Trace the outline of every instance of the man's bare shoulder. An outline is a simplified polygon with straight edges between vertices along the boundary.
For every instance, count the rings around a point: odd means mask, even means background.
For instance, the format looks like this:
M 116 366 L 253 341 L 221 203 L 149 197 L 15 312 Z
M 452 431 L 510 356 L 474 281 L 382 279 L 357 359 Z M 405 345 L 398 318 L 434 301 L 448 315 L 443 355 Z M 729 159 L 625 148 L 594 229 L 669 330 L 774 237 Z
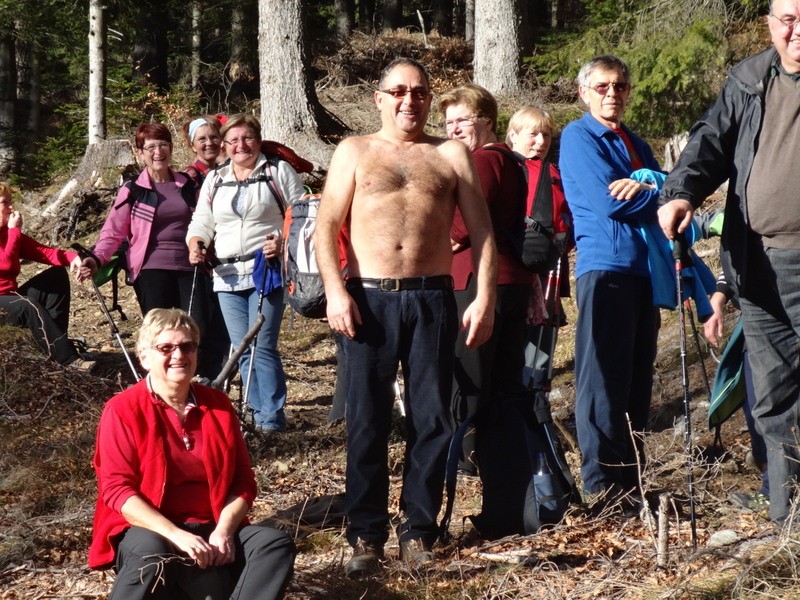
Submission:
M 440 142 L 437 146 L 440 154 L 449 159 L 457 161 L 462 161 L 470 158 L 471 155 L 468 147 L 463 143 L 457 140 L 451 140 L 436 138 Z

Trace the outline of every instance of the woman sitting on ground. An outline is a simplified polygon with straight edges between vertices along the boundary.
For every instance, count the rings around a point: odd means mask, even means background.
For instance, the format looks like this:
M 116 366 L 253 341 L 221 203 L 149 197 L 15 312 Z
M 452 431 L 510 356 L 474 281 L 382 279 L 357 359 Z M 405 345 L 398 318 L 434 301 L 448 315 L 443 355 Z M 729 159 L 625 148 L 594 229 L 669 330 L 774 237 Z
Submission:
M 74 272 L 80 268 L 81 260 L 75 252 L 56 249 L 42 245 L 22 232 L 22 215 L 14 210 L 11 189 L 7 183 L 0 181 L 0 323 L 28 327 L 31 331 L 37 344 L 54 360 L 60 364 L 81 367 L 90 366 L 78 354 L 67 336 L 70 301 L 70 288 L 69 277 L 64 267 L 69 266 Z M 18 287 L 17 282 L 21 266 L 21 260 L 29 260 L 53 266 Z
M 293 570 L 295 547 L 289 536 L 277 530 L 249 524 L 246 516 L 258 491 L 249 456 L 231 400 L 221 392 L 192 382 L 196 367 L 199 330 L 187 313 L 176 309 L 155 309 L 145 316 L 136 345 L 139 359 L 148 377 L 107 401 L 99 422 L 94 466 L 99 482 L 89 566 L 95 569 L 115 568 L 117 576 L 108 600 L 166 599 L 170 598 L 266 600 L 282 598 Z

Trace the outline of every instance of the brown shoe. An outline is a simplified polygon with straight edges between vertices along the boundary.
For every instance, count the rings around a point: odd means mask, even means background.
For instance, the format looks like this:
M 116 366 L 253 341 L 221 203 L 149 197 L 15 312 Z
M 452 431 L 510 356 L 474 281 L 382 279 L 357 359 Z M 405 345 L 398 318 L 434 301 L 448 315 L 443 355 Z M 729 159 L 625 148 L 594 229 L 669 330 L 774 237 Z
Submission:
M 420 538 L 400 542 L 400 559 L 410 565 L 418 566 L 430 563 L 434 560 L 434 554 L 432 550 L 433 545 Z
M 353 547 L 353 555 L 345 565 L 345 573 L 348 577 L 356 579 L 367 577 L 378 574 L 382 571 L 382 562 L 384 558 L 383 546 L 377 543 L 358 539 Z

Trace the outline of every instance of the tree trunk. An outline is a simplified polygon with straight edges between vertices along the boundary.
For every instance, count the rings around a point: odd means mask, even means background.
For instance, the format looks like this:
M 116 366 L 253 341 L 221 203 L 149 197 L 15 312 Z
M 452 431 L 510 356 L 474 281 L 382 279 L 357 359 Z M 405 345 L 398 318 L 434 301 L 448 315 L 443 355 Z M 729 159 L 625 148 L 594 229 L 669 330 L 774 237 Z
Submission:
M 246 17 L 244 3 L 238 2 L 233 5 L 231 9 L 230 48 L 230 60 L 228 68 L 228 74 L 232 81 L 238 80 L 242 75 L 246 76 L 246 72 L 249 68 L 245 61 L 246 50 L 245 41 L 245 27 Z
M 336 33 L 339 38 L 345 38 L 351 34 L 354 26 L 355 18 L 355 9 L 354 0 L 334 0 L 334 8 L 336 28 Z
M 559 27 L 560 12 L 559 8 L 560 0 L 549 0 L 550 8 L 550 26 L 553 30 Z
M 168 53 L 169 49 L 167 35 L 169 15 L 164 0 L 139 0 L 137 7 L 138 11 L 135 35 L 135 42 L 132 55 L 134 72 L 164 92 L 169 86 L 168 64 Z
M 519 90 L 518 76 L 520 59 L 519 16 L 515 0 L 475 0 L 474 81 L 494 94 L 512 94 Z
M 453 0 L 434 0 L 432 4 L 432 28 L 437 30 L 442 36 L 450 36 L 453 31 Z
M 192 36 L 191 37 L 191 83 L 192 89 L 198 89 L 200 82 L 201 54 L 202 40 L 200 19 L 201 20 L 202 5 L 201 0 L 192 0 L 191 6 L 192 10 L 191 25 Z
M 89 103 L 88 126 L 88 144 L 94 144 L 106 138 L 106 112 L 105 108 L 106 68 L 106 27 L 103 0 L 90 0 L 89 13 Z
M 398 29 L 402 24 L 402 0 L 384 0 L 382 18 L 382 32 L 389 32 Z
M 364 32 L 371 34 L 376 30 L 374 21 L 375 17 L 376 4 L 375 0 L 358 0 L 359 29 Z
M 475 4 L 476 0 L 465 0 L 465 25 L 464 34 L 466 42 L 474 42 L 475 38 Z
M 304 4 L 303 0 L 259 0 L 259 30 L 258 41 L 262 132 L 263 138 L 285 143 L 295 148 L 301 155 L 318 165 L 327 165 L 333 148 L 322 141 L 319 134 L 321 120 L 327 125 L 332 123 L 332 118 L 324 110 L 319 101 L 307 67 L 308 63 L 305 51 L 303 22 Z
M 0 37 L 0 177 L 5 178 L 14 168 L 16 161 L 16 153 L 14 139 L 16 92 L 17 87 L 16 82 L 15 44 L 12 34 L 8 33 Z
M 17 98 L 17 107 L 15 119 L 18 128 L 24 131 L 29 140 L 33 139 L 39 134 L 41 107 L 41 69 L 40 56 L 32 44 L 16 39 Z

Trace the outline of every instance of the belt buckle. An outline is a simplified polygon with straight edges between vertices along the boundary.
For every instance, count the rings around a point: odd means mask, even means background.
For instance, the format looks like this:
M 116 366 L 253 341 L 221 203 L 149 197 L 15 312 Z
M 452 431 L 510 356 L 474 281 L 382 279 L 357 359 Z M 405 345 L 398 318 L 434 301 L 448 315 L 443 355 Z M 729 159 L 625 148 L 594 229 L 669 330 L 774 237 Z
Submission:
M 385 278 L 380 280 L 379 290 L 384 291 L 399 291 L 401 288 L 401 283 L 400 279 L 393 279 Z

